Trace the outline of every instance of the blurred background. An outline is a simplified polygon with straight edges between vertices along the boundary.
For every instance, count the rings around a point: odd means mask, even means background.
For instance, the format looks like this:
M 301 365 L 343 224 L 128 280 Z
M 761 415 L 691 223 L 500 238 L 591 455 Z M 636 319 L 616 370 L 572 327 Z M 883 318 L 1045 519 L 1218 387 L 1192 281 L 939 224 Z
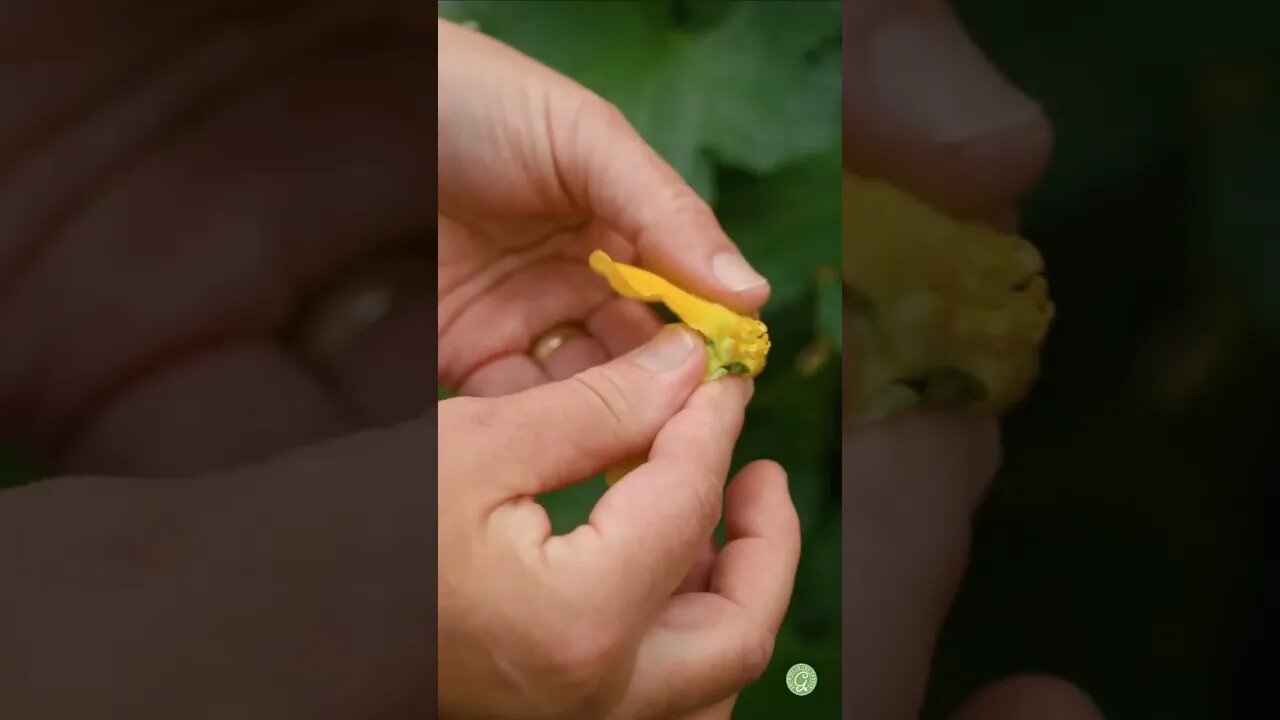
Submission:
M 981 46 L 1023 89 L 1044 104 L 1057 129 L 1057 150 L 1048 178 L 1026 207 L 1023 232 L 1043 250 L 1058 315 L 1046 349 L 1042 379 L 1027 403 L 1006 421 L 1006 462 L 978 519 L 971 569 L 939 648 L 928 717 L 937 719 L 963 695 L 1008 672 L 1063 673 L 1095 694 L 1108 718 L 1280 718 L 1270 681 L 1277 666 L 1269 616 L 1274 592 L 1265 548 L 1272 545 L 1280 468 L 1274 448 L 1280 331 L 1280 51 L 1277 4 L 1223 0 L 1215 2 L 966 0 L 952 4 Z
M 775 459 L 787 467 L 805 538 L 795 594 L 770 667 L 738 700 L 735 719 L 840 718 L 840 527 L 839 462 L 841 301 L 840 112 L 840 2 L 758 3 L 639 0 L 635 2 L 440 2 L 440 15 L 470 23 L 587 85 L 618 106 L 642 134 L 713 205 L 725 229 L 772 284 L 774 294 L 762 314 L 773 344 L 765 371 L 758 378 L 734 467 L 759 458 Z M 606 487 L 601 478 L 542 498 L 559 533 L 581 524 Z M 786 669 L 799 661 L 814 666 L 820 679 L 817 691 L 801 698 L 786 689 Z

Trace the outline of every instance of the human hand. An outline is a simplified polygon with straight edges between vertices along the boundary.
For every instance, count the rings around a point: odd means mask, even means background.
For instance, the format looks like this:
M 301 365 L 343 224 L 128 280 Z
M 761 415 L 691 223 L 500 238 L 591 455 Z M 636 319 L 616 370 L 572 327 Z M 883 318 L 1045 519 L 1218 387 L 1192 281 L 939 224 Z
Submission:
M 726 713 L 736 692 L 764 671 L 790 597 L 799 553 L 799 524 L 781 468 L 765 461 L 749 465 L 733 480 L 723 501 L 727 544 L 716 553 L 708 542 L 721 514 L 722 489 L 751 389 L 750 380 L 729 378 L 702 384 L 706 351 L 693 333 L 673 327 L 636 352 L 561 381 L 500 398 L 455 398 L 439 404 L 439 657 L 440 710 L 443 717 L 605 718 L 672 718 L 718 704 Z M 648 449 L 648 462 L 609 489 L 594 508 L 588 523 L 563 536 L 552 536 L 549 518 L 533 497 L 595 475 L 616 462 Z
M 430 285 L 431 203 L 434 105 L 424 91 L 437 60 L 431 54 L 434 11 L 427 3 L 266 0 L 186 0 L 174 3 L 67 0 L 35 4 L 0 0 L 0 106 L 0 326 L 0 435 L 55 460 L 65 470 L 157 476 L 184 475 L 260 460 L 283 449 L 422 413 L 435 403 L 435 381 L 422 371 L 434 361 L 427 309 L 405 317 L 391 339 L 360 337 L 317 360 L 299 336 L 310 298 L 384 249 L 405 246 L 423 294 Z
M 659 330 L 660 319 L 643 304 L 617 297 L 586 267 L 586 256 L 601 247 L 618 261 L 643 264 L 679 285 L 742 312 L 755 312 L 769 296 L 767 281 L 753 271 L 695 192 L 651 149 L 616 109 L 583 87 L 486 36 L 441 20 L 439 88 L 439 375 L 444 384 L 467 395 L 500 395 L 568 376 L 631 350 Z M 539 361 L 528 352 L 542 334 L 570 322 L 583 330 Z
M 903 720 L 918 717 L 925 694 L 936 640 L 966 566 L 971 517 L 999 463 L 999 429 L 994 419 L 968 414 L 922 412 L 847 433 L 843 449 L 845 498 L 843 567 L 844 627 L 844 707 L 851 716 Z M 1006 81 L 975 46 L 944 3 L 937 1 L 852 0 L 844 3 L 844 151 L 846 167 L 862 174 L 880 176 L 953 213 L 1015 229 L 1017 202 L 1044 173 L 1051 151 L 1051 129 L 1042 109 Z M 1020 676 L 994 684 L 969 699 L 956 715 L 957 720 L 1042 718 L 1091 719 L 1101 715 L 1082 691 L 1059 679 Z M 857 363 L 856 343 L 845 362 Z

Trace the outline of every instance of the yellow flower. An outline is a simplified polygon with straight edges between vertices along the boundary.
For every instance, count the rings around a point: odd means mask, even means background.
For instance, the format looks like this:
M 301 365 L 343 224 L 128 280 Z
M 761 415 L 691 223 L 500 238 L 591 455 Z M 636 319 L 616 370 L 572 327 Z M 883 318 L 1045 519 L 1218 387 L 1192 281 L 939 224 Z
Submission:
M 589 261 L 591 269 L 607 279 L 613 290 L 622 296 L 646 302 L 662 302 L 685 324 L 705 337 L 708 349 L 708 370 L 705 379 L 712 380 L 728 375 L 756 376 L 763 370 L 770 345 L 767 327 L 757 319 L 741 315 L 719 304 L 696 296 L 676 286 L 662 277 L 643 269 L 614 261 L 603 251 L 597 250 L 591 254 Z
M 847 410 L 861 420 L 875 419 L 922 402 L 981 407 L 1000 415 L 1027 395 L 1039 372 L 1039 352 L 1054 314 L 1040 253 L 1027 241 L 981 225 L 956 221 L 890 185 L 846 173 L 843 182 L 843 277 L 846 287 L 845 325 L 854 342 L 846 384 Z
M 678 287 L 660 276 L 640 268 L 613 261 L 605 252 L 597 250 L 589 258 L 590 267 L 607 280 L 614 291 L 625 297 L 646 302 L 662 302 L 685 324 L 704 336 L 708 350 L 708 366 L 704 382 L 730 375 L 743 375 L 754 378 L 763 370 L 770 345 L 767 327 L 757 319 L 741 315 L 717 303 L 701 298 Z M 610 486 L 644 462 L 644 457 L 632 459 L 608 471 L 606 480 Z

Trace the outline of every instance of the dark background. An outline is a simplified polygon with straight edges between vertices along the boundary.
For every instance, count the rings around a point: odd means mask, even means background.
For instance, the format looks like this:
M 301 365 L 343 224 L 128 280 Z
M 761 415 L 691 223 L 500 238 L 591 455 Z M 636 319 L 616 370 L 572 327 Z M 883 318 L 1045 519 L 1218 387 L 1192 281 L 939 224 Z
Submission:
M 953 4 L 970 30 L 1001 68 L 1047 108 L 1057 130 L 1057 151 L 1046 181 L 1025 208 L 1024 231 L 1043 251 L 1058 315 L 1045 352 L 1043 377 L 1028 402 L 1006 422 L 1006 463 L 978 520 L 971 569 L 941 642 L 928 715 L 935 718 L 979 685 L 1011 672 L 1061 672 L 1095 694 L 1108 718 L 1280 717 L 1268 690 L 1275 656 L 1270 617 L 1274 589 L 1268 552 L 1280 470 L 1274 448 L 1280 329 L 1280 276 L 1276 262 L 1280 227 L 1280 38 L 1274 2 L 1218 2 L 970 0 Z

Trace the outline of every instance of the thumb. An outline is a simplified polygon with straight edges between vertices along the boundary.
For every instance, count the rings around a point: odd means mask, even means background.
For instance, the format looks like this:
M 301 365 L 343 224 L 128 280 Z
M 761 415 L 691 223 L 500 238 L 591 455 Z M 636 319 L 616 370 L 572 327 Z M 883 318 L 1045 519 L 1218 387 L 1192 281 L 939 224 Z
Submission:
M 853 170 L 885 178 L 953 212 L 991 219 L 1013 207 L 1045 171 L 1052 148 L 1052 130 L 1042 109 L 1000 73 L 977 46 L 942 0 L 846 0 L 844 7 L 844 163 Z
M 670 325 L 642 347 L 606 364 L 595 366 L 563 381 L 541 385 L 518 394 L 486 401 L 496 410 L 492 424 L 503 438 L 502 450 L 522 471 L 511 475 L 509 491 L 521 494 L 537 494 L 582 481 L 622 461 L 645 453 L 662 427 L 680 410 L 699 385 L 706 371 L 706 349 L 702 338 L 684 326 Z

